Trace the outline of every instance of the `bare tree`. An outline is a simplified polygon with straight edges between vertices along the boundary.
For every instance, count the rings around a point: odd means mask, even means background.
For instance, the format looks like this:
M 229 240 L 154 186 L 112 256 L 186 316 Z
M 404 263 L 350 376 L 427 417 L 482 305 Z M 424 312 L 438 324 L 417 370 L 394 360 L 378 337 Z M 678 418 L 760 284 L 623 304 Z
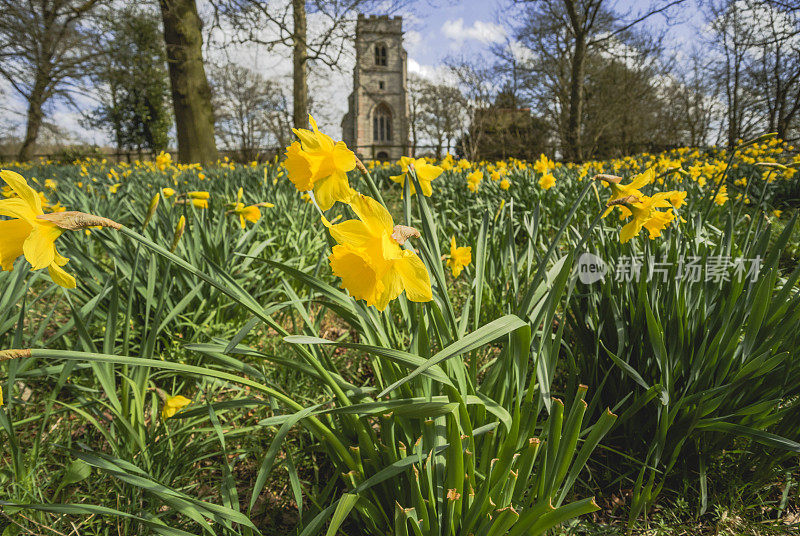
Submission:
M 424 125 L 421 107 L 422 95 L 427 83 L 421 76 L 412 73 L 408 75 L 407 84 L 408 124 L 408 134 L 410 155 L 415 157 L 421 131 Z
M 745 9 L 751 14 L 750 19 L 756 22 L 753 48 L 755 60 L 750 67 L 750 74 L 763 99 L 767 118 L 768 130 L 776 132 L 781 139 L 790 139 L 790 128 L 797 118 L 800 111 L 800 10 L 791 11 L 753 0 L 748 0 Z
M 462 115 L 465 119 L 462 123 L 463 133 L 466 134 L 467 130 L 474 131 L 475 135 L 461 135 L 462 153 L 471 159 L 476 158 L 482 137 L 486 131 L 484 123 L 488 120 L 487 114 L 482 112 L 491 106 L 498 89 L 494 66 L 485 59 L 481 58 L 463 58 L 459 59 L 453 58 L 446 59 L 446 64 L 452 76 L 456 79 L 457 83 Z
M 243 159 L 254 160 L 258 158 L 260 149 L 286 146 L 291 136 L 291 111 L 288 104 L 288 97 L 282 90 L 282 85 L 279 81 L 268 80 L 248 68 L 232 64 L 212 69 L 212 85 L 216 115 L 217 133 L 224 144 L 239 151 Z
M 304 128 L 308 126 L 309 97 L 308 92 L 308 75 L 311 64 L 318 64 L 331 69 L 339 69 L 347 49 L 346 45 L 355 37 L 353 30 L 358 12 L 369 12 L 378 9 L 385 13 L 395 13 L 411 0 L 284 0 L 280 2 L 270 2 L 262 0 L 211 0 L 215 10 L 215 26 L 222 27 L 224 23 L 235 29 L 229 36 L 232 41 L 254 43 L 268 48 L 287 47 L 291 49 L 293 61 L 293 126 Z M 308 16 L 310 12 L 316 24 L 309 36 Z
M 748 49 L 751 42 L 751 22 L 744 19 L 741 12 L 734 3 L 727 1 L 723 4 L 707 3 L 708 17 L 713 34 L 713 40 L 708 44 L 718 51 L 720 57 L 714 66 L 715 76 L 718 82 L 718 91 L 724 101 L 725 109 L 725 140 L 730 148 L 734 146 L 739 138 L 750 135 L 754 131 L 758 116 L 757 108 L 758 100 L 753 92 L 747 76 Z
M 459 89 L 453 85 L 442 82 L 434 82 L 416 75 L 411 75 L 408 82 L 409 126 L 412 151 L 416 151 L 418 147 L 429 147 L 433 148 L 435 156 L 440 159 L 443 154 L 449 152 L 455 140 L 465 131 L 466 119 L 466 108 L 464 98 Z
M 580 162 L 584 157 L 584 152 L 582 136 L 587 60 L 591 52 L 621 38 L 635 26 L 657 14 L 665 14 L 674 6 L 681 4 L 685 0 L 659 0 L 644 11 L 620 13 L 616 10 L 614 0 L 517 0 L 526 5 L 526 14 L 519 38 L 536 53 L 554 60 L 557 67 L 554 71 L 559 92 L 564 93 L 562 101 L 566 118 L 563 128 L 564 151 L 566 157 Z
M 712 127 L 719 110 L 714 91 L 714 82 L 709 70 L 709 61 L 698 52 L 692 54 L 687 63 L 666 76 L 660 88 L 659 97 L 662 102 L 658 125 L 669 127 L 670 131 L 666 137 L 675 144 L 694 147 L 707 145 L 710 141 Z
M 27 103 L 25 134 L 18 156 L 20 160 L 28 160 L 33 156 L 35 147 L 45 116 L 45 107 L 57 96 L 69 98 L 69 89 L 83 74 L 83 68 L 94 52 L 85 46 L 86 34 L 92 30 L 86 19 L 101 0 L 0 0 L 0 74 Z

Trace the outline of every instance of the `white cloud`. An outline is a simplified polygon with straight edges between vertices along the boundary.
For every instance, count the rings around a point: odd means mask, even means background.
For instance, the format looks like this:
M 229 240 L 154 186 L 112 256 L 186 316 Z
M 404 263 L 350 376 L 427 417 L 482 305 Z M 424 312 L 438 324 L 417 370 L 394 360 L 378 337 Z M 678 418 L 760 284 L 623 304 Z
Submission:
M 422 42 L 423 38 L 421 33 L 417 31 L 413 30 L 409 30 L 404 33 L 403 40 L 404 47 L 410 55 L 416 55 L 420 51 L 420 47 L 423 43 Z
M 485 44 L 491 44 L 503 41 L 506 36 L 506 32 L 499 24 L 477 20 L 470 26 L 465 26 L 462 18 L 445 21 L 442 27 L 442 34 L 447 38 L 454 42 L 455 47 L 467 40 L 475 40 Z
M 438 83 L 455 84 L 456 80 L 454 76 L 445 65 L 441 64 L 435 65 L 424 65 L 413 59 L 409 59 L 407 68 L 410 75 L 414 74 L 431 82 Z
M 528 62 L 533 61 L 536 57 L 536 53 L 532 50 L 523 44 L 518 41 L 514 40 L 509 43 L 509 47 L 511 52 L 516 60 L 520 62 Z

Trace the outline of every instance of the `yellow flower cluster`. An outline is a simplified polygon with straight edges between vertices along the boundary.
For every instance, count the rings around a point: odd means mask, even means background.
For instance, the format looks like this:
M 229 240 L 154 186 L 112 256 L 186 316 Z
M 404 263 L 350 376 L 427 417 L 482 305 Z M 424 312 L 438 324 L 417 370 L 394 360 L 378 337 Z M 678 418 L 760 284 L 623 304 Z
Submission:
M 408 238 L 420 234 L 414 229 L 394 224 L 392 216 L 379 202 L 350 188 L 347 173 L 356 167 L 356 158 L 343 141 L 335 142 L 328 136 L 320 132 L 314 119 L 310 116 L 309 120 L 313 130 L 294 129 L 301 142 L 294 142 L 287 148 L 285 165 L 289 179 L 299 192 L 313 191 L 314 198 L 321 210 L 329 210 L 337 200 L 349 205 L 357 217 L 337 224 L 331 223 L 323 216 L 323 222 L 336 242 L 329 257 L 330 266 L 334 274 L 341 279 L 341 285 L 355 299 L 362 300 L 381 311 L 404 291 L 409 301 L 426 302 L 432 299 L 430 276 L 421 259 L 412 251 L 401 247 Z M 407 161 L 407 168 L 418 163 Z M 426 181 L 428 188 L 434 177 Z M 420 183 L 424 195 L 427 188 Z M 425 168 L 428 177 L 434 174 Z

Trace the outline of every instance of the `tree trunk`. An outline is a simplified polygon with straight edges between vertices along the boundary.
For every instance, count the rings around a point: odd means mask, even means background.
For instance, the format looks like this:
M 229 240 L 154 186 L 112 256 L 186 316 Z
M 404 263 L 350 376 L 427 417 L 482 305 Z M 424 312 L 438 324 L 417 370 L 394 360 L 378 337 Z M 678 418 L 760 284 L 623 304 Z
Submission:
M 44 96 L 46 85 L 46 76 L 37 70 L 36 79 L 30 96 L 28 100 L 28 106 L 25 138 L 21 146 L 18 156 L 18 160 L 22 162 L 30 160 L 34 157 L 34 152 L 36 143 L 43 120 L 43 112 L 42 107 L 44 103 Z
M 203 64 L 201 22 L 198 14 L 195 0 L 160 0 L 164 29 L 164 34 L 176 125 L 178 148 L 178 160 L 183 163 L 212 163 L 219 159 L 215 140 L 213 108 L 211 102 L 211 93 Z
M 731 98 L 729 105 L 728 144 L 728 148 L 731 149 L 735 146 L 740 135 L 739 128 L 739 63 L 738 56 L 735 60 L 731 93 Z
M 307 26 L 305 0 L 292 0 L 293 4 L 294 36 L 293 51 L 293 122 L 295 128 L 308 128 L 308 96 L 307 73 Z
M 571 72 L 567 130 L 566 134 L 567 148 L 567 155 L 570 160 L 580 163 L 583 159 L 581 127 L 583 102 L 583 93 L 586 51 L 587 47 L 585 35 L 578 33 L 575 38 L 575 45 L 573 57 L 571 63 Z

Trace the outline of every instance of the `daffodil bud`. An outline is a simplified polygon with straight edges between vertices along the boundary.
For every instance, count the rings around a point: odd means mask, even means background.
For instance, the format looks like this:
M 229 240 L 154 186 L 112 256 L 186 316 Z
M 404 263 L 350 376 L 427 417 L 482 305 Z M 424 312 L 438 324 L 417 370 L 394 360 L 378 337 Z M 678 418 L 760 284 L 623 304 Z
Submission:
M 606 174 L 597 174 L 591 179 L 596 180 L 601 180 L 608 183 L 613 184 L 618 184 L 622 181 L 622 177 Z
M 37 218 L 48 221 L 54 224 L 59 228 L 72 231 L 86 229 L 92 227 L 108 227 L 119 230 L 122 225 L 107 218 L 75 211 L 65 211 L 63 212 L 51 213 L 38 215 Z
M 156 194 L 151 200 L 146 217 L 143 224 L 143 228 L 146 228 L 149 222 L 154 215 L 156 211 L 160 201 L 160 194 Z
M 788 167 L 779 163 L 765 162 L 757 162 L 753 165 L 757 166 L 771 168 L 775 168 L 784 171 L 788 169 Z
M 171 246 L 170 251 L 174 253 L 178 245 L 185 230 L 186 221 L 183 215 L 180 218 L 175 230 L 173 241 Z
M 28 358 L 31 357 L 31 349 L 9 349 L 7 350 L 0 350 L 0 361 L 4 361 L 8 360 Z

